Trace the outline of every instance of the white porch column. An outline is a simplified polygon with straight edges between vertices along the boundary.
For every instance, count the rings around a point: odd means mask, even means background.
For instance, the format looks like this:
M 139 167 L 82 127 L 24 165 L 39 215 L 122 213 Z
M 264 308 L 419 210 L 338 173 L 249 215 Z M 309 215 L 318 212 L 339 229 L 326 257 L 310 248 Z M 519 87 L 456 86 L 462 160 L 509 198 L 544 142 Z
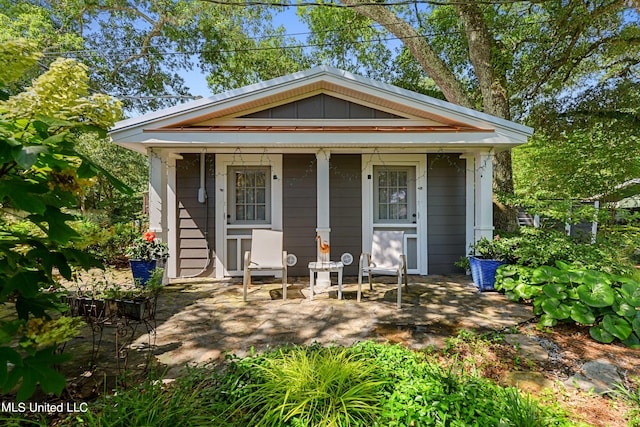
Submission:
M 166 269 L 167 277 L 172 278 L 177 277 L 178 251 L 177 201 L 176 180 L 176 160 L 183 157 L 173 153 L 168 156 L 167 162 L 168 166 L 166 208 L 167 206 L 167 224 L 166 228 L 167 238 L 167 242 L 170 256 L 167 262 Z
M 157 234 L 166 243 L 165 229 L 162 225 L 166 225 L 166 215 L 164 210 L 166 206 L 166 177 L 166 164 L 163 160 L 161 154 L 150 148 L 148 152 L 149 162 L 149 230 Z
M 493 153 L 486 152 L 476 154 L 475 161 L 475 220 L 474 241 L 476 242 L 482 238 L 493 239 L 493 158 Z
M 465 154 L 460 156 L 460 158 L 465 160 L 465 207 L 465 234 L 466 250 L 465 255 L 469 253 L 470 247 L 474 242 L 475 214 L 475 157 L 471 154 Z
M 329 174 L 330 166 L 330 152 L 323 150 L 316 153 L 317 176 L 317 225 L 316 232 L 321 238 L 323 242 L 330 243 L 330 190 L 329 192 L 330 178 Z M 330 272 L 319 272 L 316 286 L 320 288 L 330 286 Z M 322 260 L 319 250 L 317 248 L 317 260 L 320 261 Z M 329 260 L 331 254 L 327 254 L 324 259 Z

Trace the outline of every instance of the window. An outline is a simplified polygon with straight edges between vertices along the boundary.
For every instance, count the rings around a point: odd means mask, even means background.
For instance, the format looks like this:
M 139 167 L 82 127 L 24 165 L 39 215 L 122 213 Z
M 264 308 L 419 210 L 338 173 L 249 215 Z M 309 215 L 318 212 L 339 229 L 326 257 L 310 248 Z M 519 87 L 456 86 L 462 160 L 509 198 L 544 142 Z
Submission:
M 374 208 L 375 222 L 380 223 L 411 223 L 415 222 L 415 167 L 374 167 Z
M 231 167 L 229 170 L 229 187 L 230 191 L 229 210 L 229 223 L 270 223 L 270 169 L 267 167 Z

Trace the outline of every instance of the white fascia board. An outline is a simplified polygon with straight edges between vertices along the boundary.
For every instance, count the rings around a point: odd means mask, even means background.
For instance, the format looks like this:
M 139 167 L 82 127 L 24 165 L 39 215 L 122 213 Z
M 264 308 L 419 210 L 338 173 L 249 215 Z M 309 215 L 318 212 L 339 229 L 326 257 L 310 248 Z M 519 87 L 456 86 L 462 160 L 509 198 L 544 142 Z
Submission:
M 520 144 L 497 133 L 478 132 L 450 133 L 408 133 L 391 135 L 387 133 L 356 133 L 350 132 L 306 133 L 302 134 L 293 132 L 280 133 L 274 132 L 218 132 L 212 133 L 200 132 L 196 133 L 178 132 L 173 133 L 155 132 L 144 132 L 144 138 L 138 144 L 148 147 L 188 147 L 199 146 L 222 147 L 226 146 L 243 147 L 295 147 L 308 146 L 321 147 L 344 146 L 365 147 L 373 145 L 383 147 L 449 145 L 475 147 L 493 147 L 510 148 Z M 124 145 L 125 141 L 119 142 L 114 142 Z
M 153 145 L 147 145 L 142 143 L 136 142 L 137 143 L 123 142 L 119 142 L 111 141 L 118 145 L 128 149 L 132 151 L 137 152 L 146 156 L 147 156 L 147 149 L 155 146 Z

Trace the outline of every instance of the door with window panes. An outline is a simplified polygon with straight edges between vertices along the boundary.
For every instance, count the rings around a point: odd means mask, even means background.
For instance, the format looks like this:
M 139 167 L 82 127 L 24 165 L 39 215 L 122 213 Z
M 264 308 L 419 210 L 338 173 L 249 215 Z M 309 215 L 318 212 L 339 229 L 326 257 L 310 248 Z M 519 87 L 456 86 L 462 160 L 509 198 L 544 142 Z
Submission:
M 228 205 L 230 208 L 227 216 L 228 224 L 238 225 L 243 224 L 270 224 L 270 192 L 269 167 L 230 167 L 228 175 L 229 182 L 228 186 L 229 192 L 229 196 Z
M 230 275 L 242 275 L 244 252 L 250 250 L 252 230 L 257 228 L 274 229 L 281 229 L 281 185 L 278 177 L 281 173 L 281 156 L 260 156 L 258 160 L 249 155 L 243 156 L 242 161 L 230 156 L 219 155 L 220 159 L 218 164 L 225 173 L 223 194 L 224 200 L 224 221 L 222 233 L 224 240 L 219 242 L 224 250 L 223 258 L 226 272 Z
M 364 233 L 365 239 L 365 249 L 370 250 L 370 239 L 374 230 L 396 230 L 404 232 L 404 244 L 408 270 L 411 274 L 422 274 L 420 265 L 425 265 L 426 254 L 421 254 L 421 248 L 424 242 L 419 241 L 420 231 L 423 227 L 418 208 L 425 198 L 423 192 L 424 186 L 424 161 L 409 160 L 406 156 L 388 155 L 378 163 L 371 161 L 372 165 L 365 171 L 369 185 L 365 191 L 369 192 L 368 210 L 365 214 L 366 220 L 362 224 L 368 224 Z

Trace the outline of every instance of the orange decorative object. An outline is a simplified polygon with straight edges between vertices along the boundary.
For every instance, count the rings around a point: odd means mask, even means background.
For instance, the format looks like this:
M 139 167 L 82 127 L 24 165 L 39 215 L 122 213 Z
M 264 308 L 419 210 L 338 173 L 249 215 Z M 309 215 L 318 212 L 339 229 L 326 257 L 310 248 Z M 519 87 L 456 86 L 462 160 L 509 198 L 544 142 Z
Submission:
M 322 261 L 328 261 L 324 259 L 328 257 L 329 252 L 330 254 L 330 246 L 327 241 L 322 241 L 320 236 L 318 234 L 316 237 L 319 247 L 319 251 L 321 255 L 322 259 Z
M 143 238 L 147 241 L 149 242 L 153 242 L 155 240 L 156 236 L 154 232 L 148 231 L 143 234 Z

